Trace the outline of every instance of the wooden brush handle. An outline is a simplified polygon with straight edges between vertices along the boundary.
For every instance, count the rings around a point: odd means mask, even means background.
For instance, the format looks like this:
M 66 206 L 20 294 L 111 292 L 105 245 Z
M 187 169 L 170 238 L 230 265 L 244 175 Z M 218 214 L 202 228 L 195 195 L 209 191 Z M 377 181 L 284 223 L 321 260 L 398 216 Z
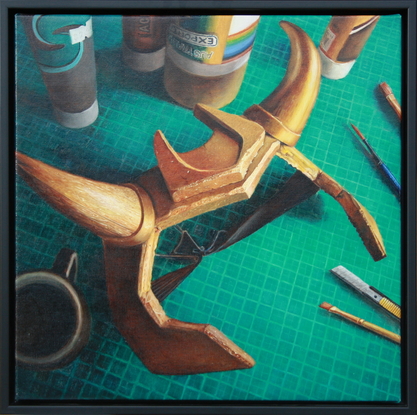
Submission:
M 395 95 L 390 95 L 386 97 L 386 98 L 388 102 L 394 110 L 398 117 L 401 122 L 402 117 L 402 113 L 400 105 L 394 96 Z
M 362 319 L 361 318 L 358 324 L 370 330 L 399 344 L 401 343 L 401 337 L 398 335 L 392 332 L 378 326 L 372 323 L 366 321 Z
M 328 310 L 331 312 L 339 315 L 350 321 L 367 329 L 386 338 L 399 344 L 401 343 L 401 337 L 398 335 L 392 332 L 378 326 L 372 323 L 368 322 L 361 318 L 355 316 L 346 312 L 341 310 L 334 306 L 333 306 Z
M 402 112 L 401 107 L 399 103 L 395 97 L 391 89 L 388 85 L 387 83 L 383 82 L 379 85 L 381 91 L 397 115 L 400 121 L 401 121 L 402 117 Z

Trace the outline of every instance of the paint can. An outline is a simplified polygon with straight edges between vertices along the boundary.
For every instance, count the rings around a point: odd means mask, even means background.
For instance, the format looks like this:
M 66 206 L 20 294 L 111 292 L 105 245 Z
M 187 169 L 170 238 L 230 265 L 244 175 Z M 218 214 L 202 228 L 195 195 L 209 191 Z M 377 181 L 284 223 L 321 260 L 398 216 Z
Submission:
M 260 16 L 245 15 L 231 16 L 185 16 L 177 17 L 169 26 L 167 37 L 167 47 L 164 74 L 164 84 L 167 91 L 172 98 L 180 104 L 188 108 L 193 108 L 195 104 L 202 103 L 217 108 L 223 107 L 233 101 L 239 92 L 250 56 L 253 45 Z
M 26 33 L 51 101 L 55 118 L 62 125 L 69 128 L 80 128 L 88 126 L 96 120 L 99 111 L 97 98 L 96 69 L 93 38 L 92 17 L 88 15 L 28 15 L 22 17 Z

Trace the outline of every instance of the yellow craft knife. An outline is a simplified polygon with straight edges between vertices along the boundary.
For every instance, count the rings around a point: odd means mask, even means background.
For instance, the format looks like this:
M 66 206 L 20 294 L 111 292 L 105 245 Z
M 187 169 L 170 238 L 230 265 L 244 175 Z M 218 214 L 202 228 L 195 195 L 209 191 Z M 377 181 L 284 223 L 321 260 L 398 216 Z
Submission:
M 373 287 L 369 285 L 362 280 L 357 276 L 342 266 L 338 266 L 330 270 L 330 272 L 355 289 L 361 293 L 361 294 L 375 302 L 397 319 L 401 319 L 401 310 L 400 306 L 391 300 L 382 293 Z

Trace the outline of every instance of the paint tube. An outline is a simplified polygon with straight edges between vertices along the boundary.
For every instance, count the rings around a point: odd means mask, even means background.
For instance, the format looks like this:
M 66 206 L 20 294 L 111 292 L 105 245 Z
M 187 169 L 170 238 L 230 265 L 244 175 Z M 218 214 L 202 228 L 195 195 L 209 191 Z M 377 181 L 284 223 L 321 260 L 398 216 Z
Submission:
M 81 128 L 92 124 L 96 119 L 99 111 L 97 98 L 96 69 L 93 38 L 92 19 L 90 15 L 27 15 L 22 17 L 27 36 L 46 87 L 52 104 L 56 120 L 65 127 L 74 128 Z
M 332 79 L 341 79 L 347 76 L 360 54 L 378 21 L 380 16 L 371 15 L 367 16 L 333 16 L 330 21 L 320 42 L 319 51 L 322 63 L 322 75 L 327 78 Z
M 127 66 L 138 72 L 151 72 L 163 67 L 165 60 L 165 47 L 167 27 L 170 19 L 169 16 L 149 16 L 142 15 L 138 16 L 122 16 L 123 40 L 123 44 L 122 48 L 123 54 L 123 60 Z

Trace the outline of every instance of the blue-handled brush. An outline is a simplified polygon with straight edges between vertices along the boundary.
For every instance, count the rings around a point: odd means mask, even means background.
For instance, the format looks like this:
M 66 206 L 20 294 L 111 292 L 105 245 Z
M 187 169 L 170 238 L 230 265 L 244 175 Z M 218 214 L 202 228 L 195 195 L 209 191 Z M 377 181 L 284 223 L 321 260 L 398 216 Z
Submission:
M 368 149 L 374 161 L 376 167 L 381 174 L 388 180 L 392 187 L 398 199 L 400 199 L 401 193 L 401 187 L 400 185 L 394 176 L 378 155 L 376 153 L 367 140 L 359 130 L 358 128 L 351 123 L 352 127 L 364 143 Z

